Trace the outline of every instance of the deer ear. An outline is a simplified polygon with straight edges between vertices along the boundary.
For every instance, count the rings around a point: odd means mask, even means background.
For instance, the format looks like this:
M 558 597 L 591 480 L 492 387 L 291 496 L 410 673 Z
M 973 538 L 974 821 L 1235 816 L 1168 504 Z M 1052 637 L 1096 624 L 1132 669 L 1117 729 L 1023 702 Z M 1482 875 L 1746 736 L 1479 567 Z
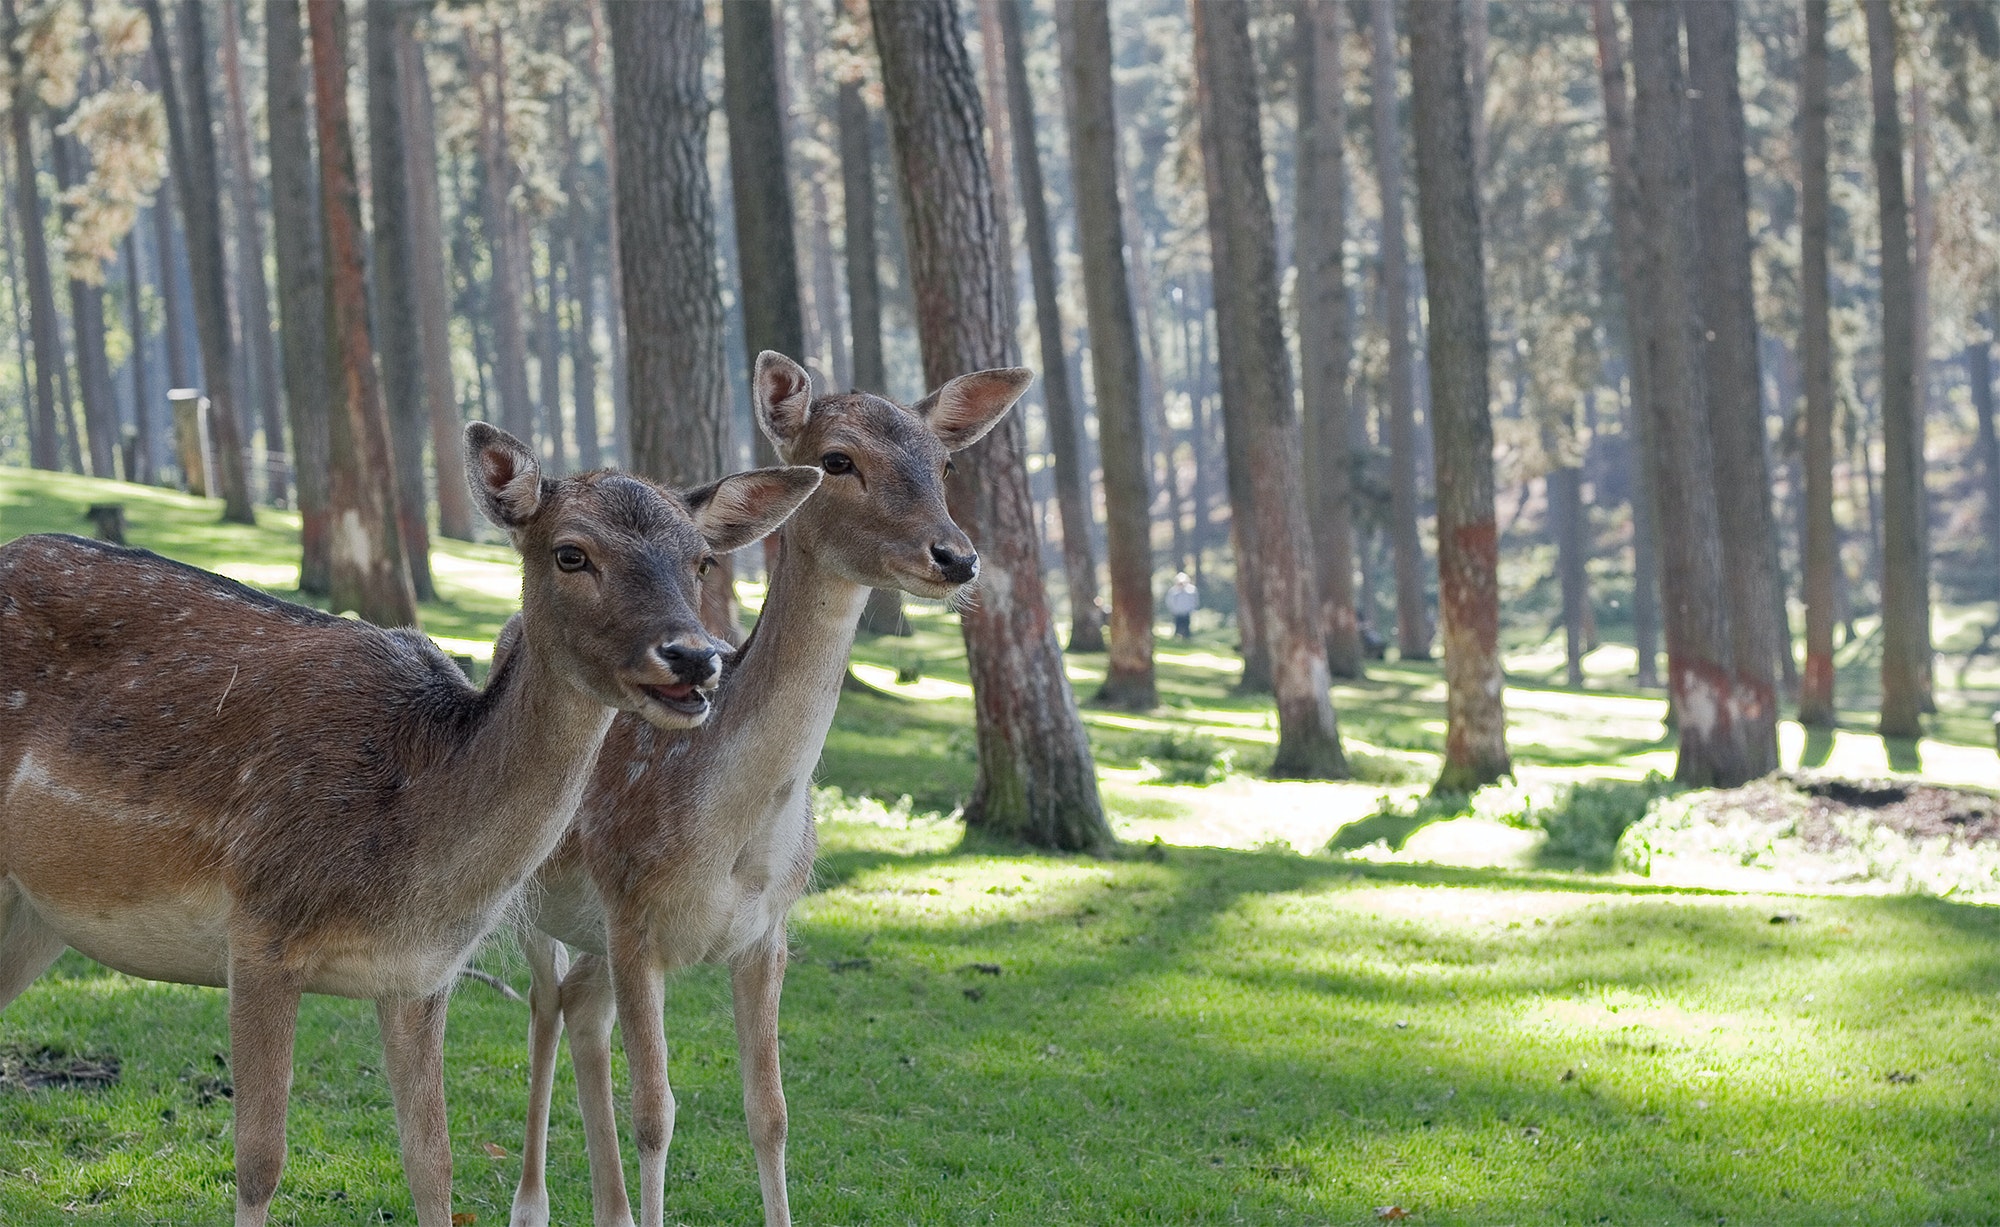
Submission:
M 949 451 L 958 451 L 970 446 L 988 433 L 1014 404 L 1034 379 L 1034 372 L 1017 367 L 979 371 L 954 378 L 911 408 L 934 429 Z
M 470 487 L 487 518 L 498 527 L 512 532 L 532 518 L 541 505 L 541 469 L 531 450 L 513 436 L 489 424 L 475 421 L 465 427 L 466 470 Z
M 684 494 L 697 526 L 711 548 L 719 552 L 730 552 L 761 539 L 782 525 L 819 486 L 823 474 L 817 467 L 789 466 L 758 469 L 734 474 Z
M 797 438 L 811 415 L 812 389 L 810 377 L 805 370 L 789 358 L 774 351 L 766 350 L 759 354 L 752 377 L 752 399 L 758 425 L 782 455 Z

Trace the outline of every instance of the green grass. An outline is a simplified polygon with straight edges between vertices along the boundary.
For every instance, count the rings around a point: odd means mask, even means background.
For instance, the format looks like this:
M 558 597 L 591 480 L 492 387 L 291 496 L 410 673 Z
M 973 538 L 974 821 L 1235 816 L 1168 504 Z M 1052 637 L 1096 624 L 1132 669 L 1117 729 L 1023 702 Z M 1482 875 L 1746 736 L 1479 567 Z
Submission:
M 1582 692 L 1555 684 L 1543 637 L 1510 631 L 1510 733 L 1522 782 L 1460 803 L 1421 803 L 1443 737 L 1442 684 L 1435 665 L 1388 663 L 1334 692 L 1350 752 L 1367 784 L 1269 784 L 1255 780 L 1276 738 L 1266 699 L 1239 695 L 1226 634 L 1160 648 L 1161 708 L 1144 716 L 1085 709 L 1115 826 L 1135 843 L 1128 858 L 1097 862 L 967 846 L 948 814 L 975 778 L 963 648 L 947 615 L 917 609 L 915 636 L 859 643 L 857 672 L 887 695 L 846 694 L 819 773 L 830 784 L 818 889 L 798 907 L 783 1033 L 792 1111 L 791 1192 L 802 1223 L 1364 1223 L 1397 1204 L 1424 1223 L 1989 1223 L 2000 1200 L 1993 1122 L 2000 1117 L 2000 913 L 1939 899 L 1776 896 L 1660 888 L 1589 872 L 1654 790 L 1646 771 L 1672 766 L 1659 697 L 1625 690 L 1614 646 L 1599 654 Z M 232 1193 L 223 994 L 120 977 L 72 954 L 0 1016 L 0 1052 L 117 1056 L 120 1081 L 96 1091 L 0 1088 L 0 1224 L 176 1224 L 226 1220 Z M 310 1224 L 412 1222 L 370 1005 L 311 997 L 301 1016 L 288 1167 L 274 1221 Z M 743 1124 L 725 977 L 705 968 L 674 980 L 668 1006 L 679 1114 L 670 1167 L 669 1222 L 755 1221 L 758 1187 Z M 502 1224 L 518 1172 L 526 1007 L 472 985 L 455 1000 L 446 1056 L 458 1210 Z M 296 522 L 267 510 L 255 530 L 216 525 L 220 505 L 122 486 L 134 542 L 294 595 Z M 1946 700 L 1936 740 L 1886 748 L 1856 710 L 1834 738 L 1786 731 L 1786 757 L 1864 774 L 1916 756 L 1927 773 L 1980 781 L 1995 767 L 1978 708 L 2000 665 L 1982 661 Z M 469 652 L 510 612 L 513 569 L 504 547 L 442 543 L 436 562 L 446 600 L 424 609 L 426 629 Z M 1262 850 L 1259 843 L 1387 849 L 1492 819 L 1548 833 L 1522 869 L 1472 869 Z M 76 529 L 104 483 L 0 470 L 0 536 Z M 580 1126 L 566 1069 L 557 1090 L 551 1180 L 556 1222 L 589 1221 Z M 1103 673 L 1101 655 L 1069 659 L 1080 695 Z M 519 961 L 503 946 L 481 965 L 522 985 Z M 1963 628 L 1989 613 L 1946 610 Z M 1865 641 L 1842 664 L 1865 672 Z

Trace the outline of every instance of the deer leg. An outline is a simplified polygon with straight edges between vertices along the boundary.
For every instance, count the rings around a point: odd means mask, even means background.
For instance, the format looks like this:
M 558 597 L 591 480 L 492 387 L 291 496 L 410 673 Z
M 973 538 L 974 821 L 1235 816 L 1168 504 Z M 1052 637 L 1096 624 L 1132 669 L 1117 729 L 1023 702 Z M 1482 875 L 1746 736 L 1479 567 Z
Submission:
M 560 942 L 531 927 L 523 927 L 518 936 L 531 973 L 530 1003 L 530 1081 L 522 1173 L 513 1204 L 510 1227 L 548 1227 L 549 1211 L 546 1183 L 546 1160 L 550 1104 L 563 1020 L 561 1002 L 566 956 Z
M 286 1157 L 286 1113 L 293 1068 L 293 1044 L 301 993 L 297 979 L 279 969 L 231 956 L 229 971 L 230 1070 L 234 1086 L 233 1098 L 236 1182 L 236 1227 L 264 1227 Z M 231 941 L 237 948 L 250 943 Z
M 576 1075 L 578 1099 L 584 1123 L 592 1189 L 593 1222 L 596 1227 L 631 1227 L 634 1221 L 625 1182 L 618 1136 L 611 1062 L 611 1034 L 617 1016 L 608 963 L 602 956 L 586 953 L 578 956 L 561 984 L 561 1010 L 569 1031 L 572 1062 Z
M 733 1004 L 747 1122 L 757 1161 L 767 1227 L 791 1227 L 785 1173 L 785 1153 L 788 1119 L 779 1061 L 778 1034 L 779 1006 L 787 955 L 781 932 L 778 939 L 739 958 L 731 968 Z
M 18 893 L 7 887 L 0 887 L 0 898 L 0 936 L 0 1010 L 4 1008 L 52 965 L 66 947 L 64 941 L 46 926 Z
M 401 1152 L 420 1227 L 450 1227 L 452 1166 L 442 1079 L 442 1058 L 449 989 L 429 997 L 417 999 L 377 999 L 377 1010 L 384 1044 L 386 1070 L 396 1114 Z
M 641 1227 L 663 1227 L 666 1158 L 674 1127 L 675 1103 L 668 1079 L 668 1056 L 663 1017 L 665 971 L 649 941 L 621 942 L 615 927 L 611 934 L 612 981 L 631 1083 L 633 1128 L 639 1156 Z

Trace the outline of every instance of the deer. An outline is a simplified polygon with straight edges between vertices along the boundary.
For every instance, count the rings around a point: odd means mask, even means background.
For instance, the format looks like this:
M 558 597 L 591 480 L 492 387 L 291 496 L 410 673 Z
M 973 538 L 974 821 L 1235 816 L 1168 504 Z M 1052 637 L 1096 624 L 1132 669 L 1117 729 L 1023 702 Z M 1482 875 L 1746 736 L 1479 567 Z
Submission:
M 282 1175 L 296 1016 L 304 992 L 374 1000 L 405 1168 L 421 1227 L 450 1227 L 451 1163 L 441 1071 L 447 996 L 458 974 L 568 827 L 615 712 L 654 730 L 689 730 L 709 718 L 724 657 L 697 617 L 699 578 L 719 553 L 751 543 L 775 528 L 818 487 L 820 471 L 798 466 L 738 474 L 681 494 L 615 471 L 548 478 L 527 445 L 490 425 L 474 422 L 464 432 L 469 483 L 486 516 L 508 535 L 523 562 L 522 608 L 502 636 L 507 649 L 479 690 L 422 634 L 333 617 L 141 550 L 57 535 L 26 536 L 0 548 L 0 1009 L 70 948 L 130 976 L 227 989 L 238 1227 L 262 1227 Z
M 815 464 L 826 475 L 818 491 L 782 529 L 763 613 L 735 658 L 702 728 L 669 733 L 624 716 L 615 719 L 573 825 L 527 891 L 522 944 L 530 970 L 530 1092 L 523 1165 L 512 1213 L 514 1227 L 546 1227 L 549 1215 L 545 1177 L 550 1100 L 561 1032 L 568 1023 L 598 1227 L 633 1224 L 619 1147 L 610 1067 L 612 1026 L 619 1024 L 629 1062 L 643 1222 L 663 1224 L 666 1157 L 674 1122 L 663 1014 L 665 978 L 673 971 L 703 962 L 728 965 L 746 1111 L 768 1227 L 791 1223 L 784 1165 L 788 1118 L 779 1067 L 778 1014 L 787 956 L 789 912 L 808 886 L 818 844 L 808 787 L 832 721 L 858 620 L 871 587 L 895 587 L 923 599 L 959 599 L 979 573 L 978 554 L 947 508 L 945 489 L 953 454 L 993 429 L 1034 377 L 1022 368 L 959 375 L 910 407 L 864 392 L 815 397 L 808 374 L 789 358 L 765 350 L 753 368 L 752 397 L 758 423 L 785 464 Z

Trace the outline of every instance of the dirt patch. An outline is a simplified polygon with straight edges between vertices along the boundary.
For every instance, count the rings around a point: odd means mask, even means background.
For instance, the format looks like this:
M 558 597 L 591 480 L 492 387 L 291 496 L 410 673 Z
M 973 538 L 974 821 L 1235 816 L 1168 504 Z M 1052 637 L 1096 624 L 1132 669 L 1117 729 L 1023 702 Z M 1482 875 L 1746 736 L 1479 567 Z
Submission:
M 120 1078 L 121 1061 L 116 1055 L 72 1055 L 45 1047 L 31 1052 L 10 1046 L 0 1050 L 0 1091 L 31 1091 L 45 1089 L 76 1090 L 95 1090 L 116 1084 Z
M 1731 813 L 1774 822 L 1794 822 L 1797 836 L 1810 851 L 1830 852 L 1854 846 L 1857 829 L 1882 828 L 1914 842 L 1941 840 L 1963 845 L 2000 844 L 2000 797 L 1977 790 L 1894 780 L 1855 780 L 1805 775 L 1778 775 L 1737 789 L 1713 791 L 1694 802 L 1693 813 L 1699 817 Z

